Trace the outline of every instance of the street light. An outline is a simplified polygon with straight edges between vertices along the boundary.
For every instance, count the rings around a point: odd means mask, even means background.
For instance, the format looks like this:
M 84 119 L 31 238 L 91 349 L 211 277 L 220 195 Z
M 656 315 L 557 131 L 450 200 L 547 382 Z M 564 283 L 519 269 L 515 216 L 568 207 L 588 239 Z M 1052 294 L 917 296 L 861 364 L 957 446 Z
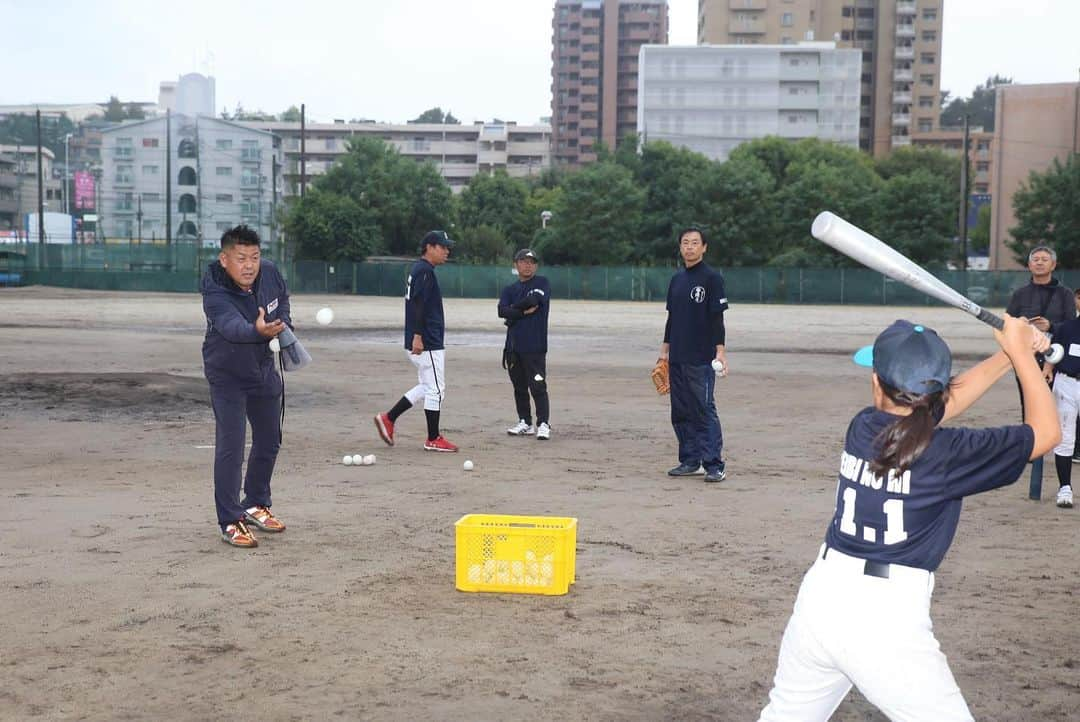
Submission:
M 553 215 L 551 211 L 543 210 L 540 215 L 542 222 L 542 228 L 546 229 L 546 225 Z

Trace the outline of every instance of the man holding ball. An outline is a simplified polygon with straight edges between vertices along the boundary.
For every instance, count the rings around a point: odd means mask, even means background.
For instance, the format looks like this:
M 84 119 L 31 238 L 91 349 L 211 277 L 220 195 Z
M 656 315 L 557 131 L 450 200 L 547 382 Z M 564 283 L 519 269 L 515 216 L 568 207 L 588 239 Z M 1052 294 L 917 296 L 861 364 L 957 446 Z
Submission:
M 224 542 L 234 546 L 252 548 L 259 545 L 248 524 L 270 533 L 284 532 L 286 526 L 272 514 L 270 482 L 281 441 L 280 419 L 283 385 L 268 343 L 291 324 L 289 295 L 283 278 L 272 262 L 260 258 L 260 240 L 256 232 L 243 224 L 224 232 L 218 261 L 210 263 L 200 283 L 207 326 L 203 348 L 204 372 L 210 387 L 211 400 L 216 423 L 214 473 L 216 511 Z M 240 499 L 244 447 L 247 422 L 252 427 L 252 445 L 243 482 L 244 500 Z
M 428 431 L 424 450 L 440 452 L 458 452 L 458 447 L 445 439 L 439 431 L 441 406 L 445 393 L 444 361 L 445 357 L 444 336 L 445 324 L 441 291 L 435 272 L 435 267 L 447 261 L 454 243 L 444 231 L 437 230 L 427 233 L 421 243 L 421 258 L 412 265 L 407 281 L 405 297 L 405 332 L 404 343 L 409 359 L 417 370 L 419 383 L 405 393 L 389 412 L 377 414 L 374 419 L 379 435 L 387 445 L 394 446 L 394 426 L 399 416 L 423 399 Z
M 514 257 L 514 266 L 519 279 L 502 290 L 498 305 L 498 315 L 505 320 L 507 330 L 503 353 L 503 367 L 507 370 L 513 386 L 516 409 L 520 421 L 506 430 L 508 434 L 516 436 L 535 435 L 538 440 L 550 440 L 549 411 L 546 364 L 550 284 L 545 277 L 537 275 L 538 257 L 530 248 L 518 250 Z M 536 427 L 532 423 L 530 391 L 536 408 Z
M 703 230 L 691 225 L 679 235 L 679 250 L 686 267 L 671 279 L 667 295 L 668 316 L 659 357 L 669 362 L 671 409 L 671 420 L 679 445 L 679 465 L 668 471 L 669 476 L 696 476 L 704 466 L 706 483 L 723 481 L 726 475 L 722 453 L 723 439 L 714 399 L 715 379 L 729 372 L 725 346 L 724 312 L 728 307 L 723 277 L 704 262 L 707 244 Z

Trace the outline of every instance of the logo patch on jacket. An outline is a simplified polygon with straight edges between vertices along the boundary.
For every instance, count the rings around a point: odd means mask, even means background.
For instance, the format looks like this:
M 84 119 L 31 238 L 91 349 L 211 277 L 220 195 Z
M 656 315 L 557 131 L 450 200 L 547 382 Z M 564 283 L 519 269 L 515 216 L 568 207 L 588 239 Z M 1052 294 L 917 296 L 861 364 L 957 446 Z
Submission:
M 267 314 L 271 314 L 278 308 L 279 302 L 277 298 L 276 298 L 269 303 L 268 303 L 266 308 L 267 310 Z

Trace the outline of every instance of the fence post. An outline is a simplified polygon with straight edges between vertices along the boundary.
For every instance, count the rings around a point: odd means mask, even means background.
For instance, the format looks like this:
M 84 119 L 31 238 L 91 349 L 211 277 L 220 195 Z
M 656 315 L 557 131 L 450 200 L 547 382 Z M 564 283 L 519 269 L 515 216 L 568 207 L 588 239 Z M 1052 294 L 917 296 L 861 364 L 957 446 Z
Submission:
M 887 305 L 887 277 L 883 274 L 881 275 L 882 283 L 882 305 Z
M 845 300 L 845 269 L 841 267 L 840 272 L 840 304 L 844 306 Z
M 799 268 L 799 303 L 802 304 L 803 302 L 803 268 Z
M 758 269 L 759 291 L 759 303 L 763 303 L 763 270 L 760 266 Z

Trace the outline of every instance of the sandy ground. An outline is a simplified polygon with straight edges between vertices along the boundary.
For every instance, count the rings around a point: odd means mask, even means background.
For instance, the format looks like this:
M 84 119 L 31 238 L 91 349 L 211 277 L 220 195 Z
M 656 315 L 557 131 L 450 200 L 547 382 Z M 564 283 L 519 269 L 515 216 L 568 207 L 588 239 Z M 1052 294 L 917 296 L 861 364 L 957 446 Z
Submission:
M 547 444 L 504 434 L 514 415 L 509 383 L 499 365 L 502 336 L 493 301 L 450 301 L 444 432 L 464 450 L 457 455 L 423 453 L 423 417 L 414 410 L 399 420 L 397 447 L 383 447 L 370 418 L 391 405 L 415 380 L 400 344 L 400 299 L 304 296 L 294 298 L 294 318 L 316 365 L 288 377 L 289 410 L 274 488 L 275 509 L 290 527 L 252 552 L 227 547 L 216 536 L 211 489 L 213 422 L 201 369 L 202 315 L 198 296 L 33 289 L 0 289 L 0 719 L 298 719 L 447 720 L 753 720 L 767 697 L 779 643 L 801 576 L 812 560 L 830 517 L 842 433 L 851 414 L 868 401 L 869 378 L 847 356 L 895 317 L 910 317 L 940 329 L 964 366 L 994 348 L 988 330 L 955 310 L 737 306 L 728 315 L 731 375 L 717 386 L 730 477 L 716 486 L 663 474 L 676 460 L 666 398 L 657 398 L 648 380 L 664 318 L 661 304 L 555 302 L 549 360 L 555 437 Z M 1050 477 L 1042 502 L 1027 500 L 1027 480 L 968 502 L 954 546 L 937 574 L 935 629 L 976 719 L 1075 720 L 1080 690 L 1080 626 L 1076 622 L 1080 512 L 1055 508 Z M 467 512 L 578 517 L 577 583 L 562 597 L 461 593 L 454 589 L 454 521 Z M 964 420 L 974 426 L 1018 419 L 1015 385 L 1006 378 Z M 874 721 L 882 717 L 854 691 L 833 719 Z M 342 467 L 344 453 L 377 453 L 374 467 Z M 338 317 L 328 329 L 314 326 L 314 312 L 333 305 Z

